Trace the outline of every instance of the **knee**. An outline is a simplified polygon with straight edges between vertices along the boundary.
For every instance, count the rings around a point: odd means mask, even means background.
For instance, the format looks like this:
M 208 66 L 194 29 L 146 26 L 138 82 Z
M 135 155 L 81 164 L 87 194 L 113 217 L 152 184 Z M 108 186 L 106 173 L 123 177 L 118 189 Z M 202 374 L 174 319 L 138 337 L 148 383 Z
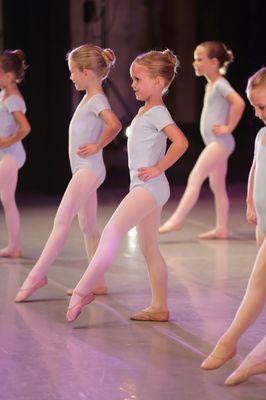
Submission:
M 147 243 L 142 243 L 140 246 L 142 253 L 146 260 L 150 260 L 152 258 L 156 256 L 157 259 L 159 253 L 159 248 L 158 243 L 149 244 Z
M 54 226 L 53 224 L 54 229 L 59 230 L 64 230 L 70 227 L 71 223 L 71 222 L 68 217 L 68 216 L 61 213 L 57 213 L 54 219 Z
M 14 207 L 16 207 L 15 196 L 9 196 L 3 193 L 1 195 L 1 201 L 3 206 L 5 210 L 10 209 Z
M 194 171 L 192 171 L 189 175 L 188 179 L 187 186 L 192 189 L 199 189 L 202 184 L 203 180 L 204 180 L 202 176 L 201 178 L 201 175 Z
M 120 231 L 119 230 L 115 225 L 107 224 L 103 230 L 102 233 L 101 237 L 101 241 L 105 243 L 116 243 L 120 241 L 122 236 Z
M 209 183 L 211 190 L 215 196 L 216 195 L 217 195 L 221 197 L 227 197 L 226 189 L 225 184 L 222 184 L 215 181 L 210 180 Z
M 98 228 L 96 223 L 92 223 L 87 221 L 86 223 L 80 222 L 80 228 L 84 236 L 91 236 L 89 237 L 99 236 Z

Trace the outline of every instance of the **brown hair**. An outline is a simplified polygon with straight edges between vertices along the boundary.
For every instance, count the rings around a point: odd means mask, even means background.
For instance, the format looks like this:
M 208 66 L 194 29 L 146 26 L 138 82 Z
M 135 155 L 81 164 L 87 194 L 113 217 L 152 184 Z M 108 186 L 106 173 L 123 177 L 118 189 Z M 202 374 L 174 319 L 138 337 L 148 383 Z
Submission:
M 108 75 L 112 66 L 113 66 L 116 60 L 115 54 L 112 50 L 108 48 L 104 49 L 98 46 L 89 44 L 85 44 L 78 47 L 74 49 L 67 54 L 67 60 L 71 60 L 75 62 L 78 68 L 82 71 L 85 69 L 89 69 L 93 71 L 101 80 L 105 79 Z
M 234 56 L 232 50 L 227 47 L 224 43 L 217 41 L 206 41 L 201 43 L 199 46 L 202 46 L 206 48 L 208 53 L 208 57 L 211 58 L 215 58 L 218 60 L 222 74 L 226 74 L 228 68 L 230 63 L 234 60 Z
M 152 77 L 161 76 L 165 81 L 165 87 L 163 93 L 166 93 L 175 76 L 177 72 L 177 68 L 180 66 L 180 62 L 174 53 L 171 50 L 167 49 L 163 51 L 157 51 L 153 50 L 140 55 L 136 57 L 132 64 L 136 63 L 144 66 L 148 69 Z
M 264 86 L 266 89 L 266 67 L 264 67 L 260 69 L 248 79 L 247 88 L 246 87 L 246 92 L 248 92 L 253 89 Z
M 26 70 L 28 66 L 26 65 L 25 56 L 24 52 L 20 49 L 15 49 L 17 50 L 5 50 L 0 56 L 0 63 L 2 68 L 5 73 L 10 72 L 12 72 L 15 76 L 17 84 L 18 83 L 20 83 L 23 79 L 25 74 L 25 70 Z

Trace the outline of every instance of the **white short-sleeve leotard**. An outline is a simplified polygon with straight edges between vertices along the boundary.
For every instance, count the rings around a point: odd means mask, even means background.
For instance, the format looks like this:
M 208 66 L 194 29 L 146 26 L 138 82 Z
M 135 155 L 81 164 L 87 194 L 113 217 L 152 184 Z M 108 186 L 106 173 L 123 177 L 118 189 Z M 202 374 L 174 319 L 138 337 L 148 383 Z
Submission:
M 77 154 L 78 150 L 81 145 L 97 143 L 104 129 L 104 122 L 99 116 L 100 112 L 106 109 L 110 109 L 110 105 L 105 95 L 101 94 L 96 94 L 87 101 L 79 104 L 71 120 L 69 128 L 69 154 L 71 169 L 73 174 L 83 167 L 94 172 L 100 179 L 102 183 L 105 179 L 106 171 L 103 159 L 102 150 L 95 154 L 85 157 L 81 157 Z
M 145 182 L 141 181 L 138 177 L 138 169 L 142 167 L 151 167 L 157 164 L 165 155 L 167 141 L 167 137 L 162 130 L 164 128 L 168 125 L 174 123 L 174 122 L 167 108 L 159 105 L 160 106 L 155 106 L 144 113 L 136 116 L 133 120 L 129 129 L 128 142 L 128 160 L 130 175 L 130 190 L 137 186 L 143 186 L 153 195 L 158 205 L 161 206 L 166 203 L 170 195 L 170 190 L 168 181 L 164 173 L 157 177 Z
M 254 204 L 256 212 L 258 226 L 266 233 L 266 146 L 262 144 L 262 139 L 265 134 L 266 136 L 266 127 L 263 127 L 258 133 L 256 137 L 255 144 L 255 161 L 256 163 L 254 181 Z
M 207 83 L 205 90 L 204 102 L 200 120 L 200 131 L 205 145 L 207 145 L 214 141 L 217 141 L 225 146 L 229 154 L 231 154 L 235 147 L 235 141 L 232 134 L 225 134 L 217 136 L 212 131 L 212 127 L 217 124 L 226 125 L 228 122 L 228 118 L 230 109 L 230 105 L 226 98 L 229 93 L 234 91 L 229 82 L 225 78 L 221 77 L 213 84 Z
M 21 111 L 24 115 L 26 112 L 26 106 L 24 101 L 22 97 L 18 95 L 11 95 L 4 99 L 5 92 L 4 90 L 0 92 L 0 137 L 7 137 L 12 135 L 17 131 L 18 125 L 12 114 L 12 113 L 16 111 Z M 26 154 L 23 146 L 21 141 L 17 141 L 17 142 L 6 148 L 0 149 L 0 159 L 2 159 L 5 154 L 9 154 L 13 156 L 16 160 L 20 169 L 25 162 L 26 158 Z

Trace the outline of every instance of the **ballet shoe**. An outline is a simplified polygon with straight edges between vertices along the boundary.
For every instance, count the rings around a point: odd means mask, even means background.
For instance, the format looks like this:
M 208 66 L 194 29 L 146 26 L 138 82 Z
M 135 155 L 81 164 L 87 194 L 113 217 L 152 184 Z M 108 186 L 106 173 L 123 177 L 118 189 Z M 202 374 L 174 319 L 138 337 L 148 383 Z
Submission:
M 92 292 L 93 292 L 94 295 L 106 295 L 108 293 L 108 289 L 107 286 L 103 285 L 104 286 L 101 286 L 94 288 Z
M 214 230 L 209 230 L 211 231 L 204 232 L 198 235 L 198 238 L 201 239 L 209 239 L 211 240 L 216 239 L 220 240 L 229 238 L 228 237 L 228 232 L 226 231 L 219 231 L 221 232 Z
M 21 251 L 19 250 L 12 251 L 7 249 L 8 248 L 5 248 L 0 250 L 0 259 L 1 257 L 6 258 L 21 258 L 22 256 Z
M 160 312 L 154 312 L 147 310 L 142 310 L 134 314 L 130 317 L 131 320 L 140 321 L 148 321 L 163 322 L 167 322 L 169 319 L 169 313 L 168 311 Z
M 104 295 L 108 294 L 108 290 L 107 286 L 103 285 L 104 286 L 100 286 L 93 289 L 92 292 L 95 295 Z M 73 290 L 72 288 L 67 290 L 67 294 L 68 296 L 72 296 L 72 295 L 74 291 L 74 288 Z
M 236 349 L 233 350 L 233 351 L 226 356 L 223 357 L 214 355 L 214 352 L 212 353 L 202 362 L 201 367 L 202 369 L 207 370 L 212 370 L 217 369 L 219 368 L 229 360 L 233 358 L 236 354 Z
M 82 309 L 84 306 L 89 304 L 93 301 L 95 297 L 93 293 L 92 292 L 87 294 L 88 295 L 84 295 L 74 290 L 72 294 L 77 295 L 81 298 L 80 301 L 73 305 L 73 306 L 68 308 L 66 316 L 66 319 L 68 323 L 74 322 L 81 313 Z
M 264 361 L 256 364 L 252 365 L 249 367 L 244 367 L 240 365 L 225 381 L 224 384 L 227 386 L 233 386 L 241 383 L 247 381 L 250 376 L 258 374 L 266 373 L 266 361 Z
M 182 224 L 176 224 L 174 225 L 167 222 L 165 223 L 159 227 L 159 228 L 158 232 L 163 234 L 165 233 L 181 230 L 182 228 Z
M 17 303 L 22 302 L 29 298 L 36 290 L 44 286 L 48 283 L 48 280 L 46 276 L 38 281 L 32 286 L 31 287 L 26 289 L 20 288 L 20 289 L 15 298 L 14 301 L 15 302 Z

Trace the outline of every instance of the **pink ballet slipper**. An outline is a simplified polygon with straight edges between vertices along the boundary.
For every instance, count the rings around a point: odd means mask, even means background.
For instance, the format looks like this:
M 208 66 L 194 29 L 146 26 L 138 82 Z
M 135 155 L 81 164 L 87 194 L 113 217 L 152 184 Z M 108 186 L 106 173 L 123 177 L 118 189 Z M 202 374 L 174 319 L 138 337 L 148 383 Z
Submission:
M 199 239 L 213 240 L 214 239 L 227 239 L 228 237 L 228 232 L 225 230 L 218 230 L 214 229 L 206 232 L 204 232 L 198 235 Z
M 183 226 L 182 224 L 174 224 L 167 221 L 162 225 L 160 226 L 158 232 L 161 233 L 166 233 L 181 230 Z
M 7 248 L 2 248 L 4 249 L 0 249 L 0 257 L 7 258 L 21 258 L 22 256 L 21 251 L 19 250 L 11 250 Z
M 92 292 L 95 295 L 106 295 L 108 294 L 108 290 L 107 286 L 103 285 L 104 286 L 99 286 L 93 289 Z M 72 288 L 67 290 L 67 294 L 68 296 L 72 296 L 72 295 L 74 291 L 74 288 L 73 290 Z
M 74 322 L 81 313 L 83 307 L 89 304 L 93 301 L 95 297 L 93 293 L 89 293 L 86 295 L 84 295 L 76 291 L 73 291 L 73 294 L 78 296 L 81 298 L 80 301 L 79 301 L 71 307 L 68 308 L 66 316 L 67 322 L 72 323 L 70 322 Z
M 219 368 L 229 360 L 235 356 L 236 354 L 236 347 L 234 347 L 223 344 L 223 342 L 218 342 L 214 349 L 208 357 L 202 362 L 201 367 L 205 370 L 211 370 Z
M 159 311 L 161 312 L 152 311 L 149 309 L 145 309 L 133 314 L 130 318 L 131 320 L 140 321 L 146 321 L 163 322 L 167 322 L 169 319 L 169 312 L 167 311 Z
M 245 367 L 246 366 L 243 366 L 244 361 L 225 381 L 224 384 L 227 386 L 233 386 L 241 383 L 246 381 L 249 377 L 254 375 L 266 373 L 266 361 L 262 361 L 262 362 L 255 363 Z
M 20 289 L 15 298 L 14 301 L 18 303 L 21 302 L 25 301 L 27 299 L 38 289 L 44 286 L 48 283 L 48 280 L 46 276 L 38 281 L 32 286 L 29 288 L 25 288 L 27 289 L 20 288 Z

